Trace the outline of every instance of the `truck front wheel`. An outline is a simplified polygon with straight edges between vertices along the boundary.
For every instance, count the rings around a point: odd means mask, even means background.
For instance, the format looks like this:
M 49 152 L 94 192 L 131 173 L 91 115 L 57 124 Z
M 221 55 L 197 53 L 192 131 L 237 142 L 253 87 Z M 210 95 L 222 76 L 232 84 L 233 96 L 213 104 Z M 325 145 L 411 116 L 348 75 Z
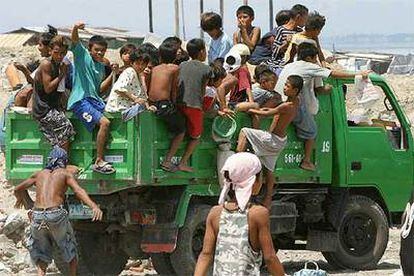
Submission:
M 337 268 L 348 268 L 360 270 L 374 269 L 383 255 L 388 243 L 389 228 L 387 218 L 383 210 L 376 202 L 365 196 L 354 195 L 349 198 L 343 218 L 342 218 L 338 233 L 337 250 L 334 252 L 322 252 L 328 263 Z
M 211 208 L 209 205 L 194 205 L 189 209 L 184 226 L 180 230 L 178 236 L 176 250 L 170 255 L 171 262 L 177 275 L 193 275 L 198 256 L 201 252 L 203 245 L 203 241 L 205 230 L 205 225 L 206 219 Z

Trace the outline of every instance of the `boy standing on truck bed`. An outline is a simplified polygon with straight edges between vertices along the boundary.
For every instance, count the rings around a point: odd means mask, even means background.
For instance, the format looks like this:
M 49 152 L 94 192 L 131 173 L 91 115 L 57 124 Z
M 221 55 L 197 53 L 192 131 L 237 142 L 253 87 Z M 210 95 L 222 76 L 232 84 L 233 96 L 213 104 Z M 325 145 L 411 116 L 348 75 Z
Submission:
M 92 217 L 92 221 L 97 221 L 102 220 L 102 212 L 97 205 L 78 184 L 73 175 L 74 171 L 67 167 L 68 159 L 66 151 L 58 147 L 54 147 L 50 153 L 46 167 L 41 171 L 35 173 L 28 179 L 19 184 L 14 190 L 17 201 L 14 207 L 19 208 L 23 206 L 27 209 L 32 209 L 29 214 L 31 223 L 30 236 L 28 240 L 28 248 L 32 261 L 36 264 L 38 275 L 45 275 L 47 267 L 52 261 L 53 257 L 52 251 L 55 245 L 59 249 L 65 262 L 69 264 L 70 275 L 75 276 L 77 268 L 77 255 L 76 242 L 73 230 L 68 218 L 68 211 L 64 208 L 65 194 L 69 186 L 77 197 L 91 208 L 93 213 Z M 34 203 L 27 191 L 32 186 L 36 186 L 36 199 Z
M 194 276 L 207 276 L 210 264 L 214 256 L 213 276 L 228 275 L 246 275 L 259 276 L 263 257 L 265 261 L 267 269 L 273 276 L 285 276 L 283 267 L 275 253 L 270 232 L 269 219 L 269 211 L 264 207 L 250 202 L 251 196 L 257 194 L 261 187 L 260 172 L 262 167 L 257 156 L 245 152 L 235 154 L 227 159 L 221 171 L 225 178 L 225 183 L 219 198 L 219 204 L 211 209 L 206 221 L 206 228 L 202 250 L 197 261 Z
M 63 61 L 68 49 L 68 45 L 63 36 L 56 36 L 50 41 L 51 57 L 42 61 L 39 66 L 35 75 L 33 84 L 34 88 L 32 112 L 33 116 L 38 123 L 41 131 L 52 146 L 59 145 L 68 152 L 70 141 L 75 134 L 74 128 L 68 118 L 67 118 L 63 109 L 60 105 L 60 99 L 64 93 L 57 91 L 59 84 L 65 77 L 67 73 L 68 67 Z
M 192 168 L 188 166 L 188 160 L 195 149 L 203 132 L 203 100 L 207 84 L 210 78 L 210 67 L 204 63 L 207 54 L 205 44 L 202 39 L 191 39 L 186 46 L 191 60 L 180 64 L 179 82 L 180 100 L 183 104 L 180 109 L 186 118 L 187 122 L 187 132 L 190 138 L 185 151 L 178 166 L 179 171 L 192 172 Z
M 109 89 L 114 74 L 116 75 L 119 68 L 117 65 L 113 65 L 113 70 L 105 80 L 105 70 L 104 57 L 107 47 L 107 43 L 102 36 L 93 36 L 89 41 L 89 51 L 80 42 L 78 30 L 86 28 L 84 23 L 76 23 L 73 28 L 71 37 L 72 41 L 71 49 L 74 57 L 75 74 L 74 77 L 73 88 L 68 103 L 68 109 L 73 111 L 76 117 L 84 124 L 88 131 L 92 132 L 97 124 L 99 127 L 96 140 L 97 148 L 97 155 L 95 163 L 92 167 L 94 171 L 105 174 L 110 174 L 116 172 L 112 165 L 104 160 L 104 150 L 109 130 L 110 121 L 103 115 L 105 104 L 99 94 L 104 93 Z
M 251 145 L 254 152 L 259 158 L 264 168 L 266 183 L 266 193 L 264 201 L 264 205 L 270 210 L 274 183 L 274 178 L 273 174 L 278 156 L 287 144 L 287 136 L 286 132 L 287 128 L 295 117 L 299 107 L 299 100 L 298 96 L 303 86 L 303 80 L 300 76 L 294 75 L 290 75 L 285 83 L 284 90 L 284 94 L 288 97 L 287 101 L 274 108 L 262 108 L 258 110 L 253 109 L 249 110 L 249 113 L 268 116 L 274 114 L 274 118 L 270 126 L 268 131 L 250 128 L 242 128 L 239 135 L 237 150 L 239 152 L 245 151 L 247 146 L 247 140 Z
M 314 116 L 318 113 L 319 107 L 319 103 L 316 97 L 314 88 L 320 93 L 329 93 L 331 89 L 330 85 L 323 86 L 321 79 L 330 77 L 339 78 L 351 78 L 358 74 L 362 74 L 365 79 L 370 71 L 366 71 L 359 73 L 350 73 L 343 71 L 324 68 L 317 64 L 317 58 L 319 51 L 315 45 L 304 42 L 298 46 L 298 60 L 285 66 L 280 75 L 276 87 L 276 91 L 280 93 L 283 91 L 286 81 L 290 75 L 300 75 L 303 79 L 303 90 L 301 94 L 301 100 L 298 113 L 293 122 L 296 128 L 297 136 L 305 141 L 305 145 L 304 157 L 300 165 L 301 169 L 313 171 L 316 169 L 314 164 L 311 161 L 311 156 L 317 133 L 317 127 Z
M 171 162 L 172 157 L 176 154 L 177 150 L 185 135 L 185 118 L 177 108 L 176 104 L 178 83 L 179 66 L 174 64 L 173 63 L 176 58 L 177 50 L 176 46 L 170 42 L 160 44 L 159 51 L 161 64 L 154 67 L 146 80 L 148 89 L 149 102 L 157 108 L 155 114 L 159 117 L 166 123 L 168 131 L 172 133 L 174 137 L 171 142 L 170 147 L 163 162 L 160 165 L 163 170 L 170 172 L 176 171 L 176 167 Z

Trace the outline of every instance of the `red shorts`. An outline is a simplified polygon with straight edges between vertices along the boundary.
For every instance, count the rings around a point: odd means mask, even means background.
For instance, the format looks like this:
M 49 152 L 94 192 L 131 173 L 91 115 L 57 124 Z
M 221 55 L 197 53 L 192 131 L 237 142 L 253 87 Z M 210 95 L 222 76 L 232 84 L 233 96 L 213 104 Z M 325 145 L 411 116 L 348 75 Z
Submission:
M 180 106 L 179 108 L 182 113 L 183 113 L 187 120 L 187 132 L 190 137 L 194 139 L 199 139 L 203 131 L 203 112 L 201 109 L 184 106 Z

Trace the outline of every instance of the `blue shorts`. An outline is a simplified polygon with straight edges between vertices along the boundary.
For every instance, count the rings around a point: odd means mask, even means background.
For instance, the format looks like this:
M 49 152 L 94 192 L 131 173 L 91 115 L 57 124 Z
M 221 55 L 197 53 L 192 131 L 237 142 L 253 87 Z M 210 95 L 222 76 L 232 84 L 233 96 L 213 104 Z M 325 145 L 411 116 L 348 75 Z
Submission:
M 68 219 L 68 212 L 62 207 L 49 211 L 33 211 L 33 218 L 32 216 L 30 235 L 27 244 L 32 261 L 36 264 L 40 261 L 49 264 L 52 262 L 54 249 L 55 245 L 60 252 L 64 262 L 68 263 L 77 257 L 76 239 L 75 238 L 73 229 Z
M 91 97 L 87 97 L 77 102 L 72 106 L 72 110 L 77 118 L 83 123 L 89 132 L 92 132 L 95 127 L 103 116 L 104 109 L 105 107 L 105 103 L 96 99 Z
M 317 127 L 314 116 L 309 113 L 306 109 L 306 107 L 304 104 L 300 104 L 300 106 L 297 114 L 294 120 L 293 119 L 293 123 L 296 128 L 296 132 L 298 137 L 305 140 L 314 139 L 316 138 L 317 134 Z

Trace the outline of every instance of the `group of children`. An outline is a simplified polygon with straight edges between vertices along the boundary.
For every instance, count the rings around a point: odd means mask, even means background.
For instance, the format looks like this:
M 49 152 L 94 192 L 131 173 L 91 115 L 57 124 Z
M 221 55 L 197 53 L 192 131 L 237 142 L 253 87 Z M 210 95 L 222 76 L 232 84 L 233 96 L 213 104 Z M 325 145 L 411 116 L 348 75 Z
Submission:
M 173 137 L 168 152 L 160 164 L 162 169 L 171 172 L 179 171 L 192 172 L 189 160 L 203 132 L 203 113 L 214 111 L 220 116 L 231 116 L 236 111 L 248 112 L 252 116 L 253 128 L 258 129 L 260 117 L 276 113 L 275 120 L 269 132 L 272 133 L 277 125 L 284 121 L 285 103 L 281 99 L 287 97 L 287 101 L 295 104 L 295 116 L 291 116 L 284 128 L 293 120 L 299 138 L 305 139 L 305 152 L 301 168 L 315 171 L 315 166 L 310 160 L 317 129 L 314 117 L 318 111 L 318 101 L 314 93 L 328 93 L 331 87 L 323 85 L 322 78 L 330 76 L 345 77 L 354 75 L 328 69 L 319 43 L 318 36 L 325 23 L 325 18 L 316 12 L 308 14 L 308 9 L 298 3 L 290 9 L 279 12 L 276 17 L 277 27 L 262 38 L 260 28 L 252 25 L 255 10 L 246 5 L 239 7 L 236 12 L 238 27 L 231 40 L 222 30 L 222 18 L 217 13 L 208 12 L 201 15 L 201 27 L 211 38 L 207 46 L 202 39 L 193 39 L 188 41 L 184 50 L 180 38 L 169 37 L 157 48 L 148 42 L 137 47 L 131 43 L 123 46 L 119 52 L 124 65 L 111 64 L 105 57 L 107 43 L 102 36 L 92 36 L 86 48 L 80 41 L 78 32 L 86 27 L 82 22 L 74 25 L 70 42 L 55 33 L 39 41 L 39 49 L 45 58 L 32 75 L 25 66 L 14 64 L 15 68 L 24 72 L 34 91 L 31 101 L 32 112 L 47 140 L 54 146 L 59 146 L 68 151 L 70 142 L 76 133 L 64 110 L 71 110 L 90 132 L 97 129 L 96 143 L 97 147 L 95 162 L 92 167 L 94 171 L 106 174 L 115 173 L 115 168 L 103 158 L 110 123 L 103 112 L 122 112 L 123 119 L 127 120 L 146 110 L 150 110 L 164 122 Z M 271 47 L 270 56 L 255 67 L 253 81 L 250 73 L 250 60 L 265 53 L 262 47 Z M 174 164 L 172 160 L 187 133 L 190 139 L 178 164 Z M 246 138 L 252 144 L 263 138 L 261 134 L 244 129 L 241 135 L 242 140 Z M 72 89 L 65 103 L 62 99 L 66 93 L 61 93 L 62 83 Z M 73 54 L 73 64 L 65 57 L 69 48 Z M 280 129 L 274 133 L 285 140 L 285 130 Z M 21 88 L 15 96 L 16 106 L 22 97 Z M 267 167 L 271 172 L 274 168 L 274 161 Z M 300 101 L 295 100 L 301 91 Z M 293 94 L 288 88 L 298 92 Z M 204 62 L 208 58 L 209 66 Z

